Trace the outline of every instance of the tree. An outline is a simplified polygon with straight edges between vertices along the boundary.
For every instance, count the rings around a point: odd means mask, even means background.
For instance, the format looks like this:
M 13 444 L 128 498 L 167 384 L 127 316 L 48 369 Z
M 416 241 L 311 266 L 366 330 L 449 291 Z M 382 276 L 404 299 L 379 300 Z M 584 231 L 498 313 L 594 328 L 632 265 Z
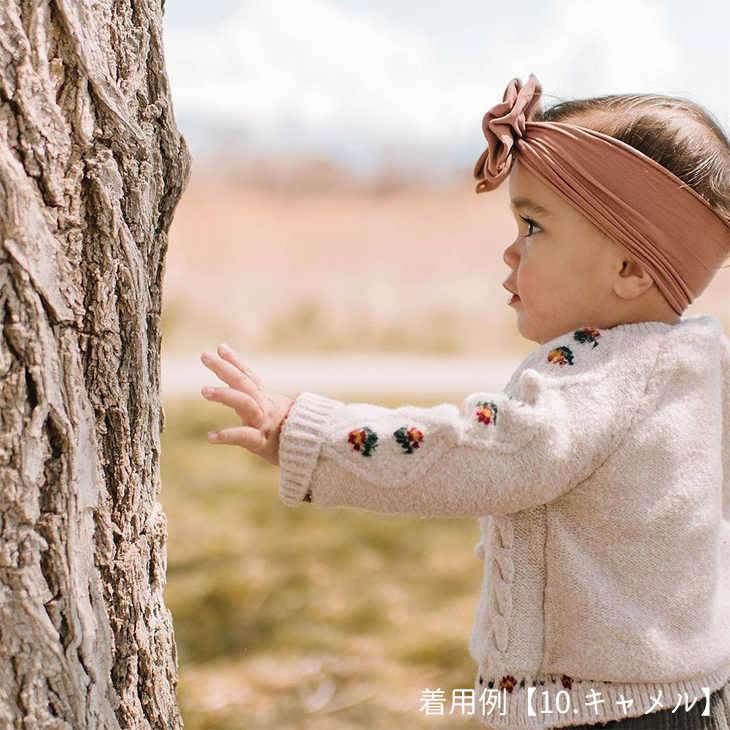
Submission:
M 164 604 L 167 528 L 157 497 L 160 486 L 159 457 L 164 415 L 160 393 L 161 293 L 169 226 L 190 174 L 191 156 L 175 122 L 164 61 L 162 30 L 164 0 L 0 0 L 0 457 L 0 726 L 38 728 L 182 728 L 175 695 L 177 659 L 170 612 Z

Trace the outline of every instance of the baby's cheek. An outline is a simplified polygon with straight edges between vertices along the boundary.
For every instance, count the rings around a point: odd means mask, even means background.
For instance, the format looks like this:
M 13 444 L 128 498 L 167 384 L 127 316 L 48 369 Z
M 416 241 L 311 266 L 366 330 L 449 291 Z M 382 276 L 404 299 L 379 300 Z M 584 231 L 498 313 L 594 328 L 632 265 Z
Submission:
M 534 267 L 524 273 L 519 282 L 519 294 L 525 309 L 535 314 L 552 315 L 559 307 L 559 302 L 561 298 L 560 282 L 554 278 L 549 270 L 549 266 L 547 262 L 540 270 Z
M 572 299 L 573 291 L 569 283 L 559 276 L 553 275 L 557 272 L 546 271 L 544 274 L 526 283 L 522 291 L 521 298 L 525 313 L 537 326 L 560 332 L 566 326 L 562 323 L 571 317 L 571 313 L 574 309 L 575 303 Z M 549 265 L 545 265 L 548 270 Z

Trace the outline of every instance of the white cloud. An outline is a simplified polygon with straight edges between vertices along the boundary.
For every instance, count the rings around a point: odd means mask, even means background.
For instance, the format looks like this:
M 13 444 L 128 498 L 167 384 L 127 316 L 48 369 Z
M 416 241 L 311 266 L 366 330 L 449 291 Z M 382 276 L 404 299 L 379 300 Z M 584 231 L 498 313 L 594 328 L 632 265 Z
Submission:
M 419 32 L 393 27 L 376 15 L 345 9 L 325 0 L 252 0 L 242 3 L 240 11 L 216 27 L 195 29 L 170 28 L 165 34 L 166 55 L 176 109 L 182 113 L 228 123 L 241 122 L 267 138 L 290 134 L 298 128 L 328 130 L 335 134 L 375 141 L 396 137 L 423 144 L 444 138 L 454 124 L 454 99 L 462 85 L 447 78 L 440 67 L 437 47 Z
M 690 85 L 685 73 L 688 52 L 672 23 L 672 9 L 657 0 L 615 0 L 610 4 L 585 0 L 554 0 L 544 21 L 531 26 L 528 2 L 500 17 L 485 5 L 470 5 L 483 10 L 483 15 L 465 12 L 463 21 L 485 25 L 484 46 L 475 45 L 466 63 L 462 48 L 459 61 L 449 55 L 449 45 L 434 32 L 418 31 L 389 21 L 385 15 L 355 10 L 329 0 L 242 0 L 237 12 L 214 25 L 191 27 L 166 25 L 165 48 L 177 116 L 241 129 L 242 136 L 255 146 L 329 154 L 351 161 L 377 150 L 408 146 L 457 151 L 465 159 L 482 151 L 481 118 L 490 106 L 499 102 L 509 80 L 517 75 L 525 82 L 532 71 L 540 79 L 548 104 L 552 96 L 572 98 L 628 91 L 684 94 Z
M 551 96 L 578 98 L 613 93 L 642 92 L 681 93 L 688 88 L 684 70 L 686 51 L 672 26 L 669 7 L 655 0 L 615 0 L 610 4 L 580 0 L 558 0 L 552 4 L 547 24 L 543 27 L 532 28 L 525 24 L 518 27 L 496 44 L 492 54 L 504 68 L 524 69 L 523 82 L 532 71 L 540 79 L 549 104 Z

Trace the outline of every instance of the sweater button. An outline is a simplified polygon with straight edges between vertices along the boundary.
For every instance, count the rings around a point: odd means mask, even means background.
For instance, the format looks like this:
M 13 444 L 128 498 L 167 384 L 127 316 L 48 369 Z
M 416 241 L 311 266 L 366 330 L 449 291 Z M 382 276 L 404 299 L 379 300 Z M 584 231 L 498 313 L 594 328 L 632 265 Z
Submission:
M 482 541 L 481 541 L 476 544 L 475 549 L 475 553 L 478 558 L 483 560 L 485 557 L 485 550 L 484 545 Z

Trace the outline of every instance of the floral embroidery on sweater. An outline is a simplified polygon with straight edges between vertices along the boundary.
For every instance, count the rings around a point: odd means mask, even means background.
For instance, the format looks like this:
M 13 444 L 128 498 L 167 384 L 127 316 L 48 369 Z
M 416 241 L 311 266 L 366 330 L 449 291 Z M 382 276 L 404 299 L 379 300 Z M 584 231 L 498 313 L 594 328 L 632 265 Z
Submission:
M 372 451 L 377 447 L 378 437 L 369 427 L 362 427 L 364 428 L 351 430 L 348 435 L 348 442 L 353 445 L 354 451 L 361 451 L 363 456 L 370 456 Z
M 504 675 L 500 681 L 499 686 L 499 690 L 506 689 L 510 694 L 516 685 L 517 687 L 517 680 L 511 675 Z M 573 679 L 567 675 L 562 675 L 558 678 L 553 676 L 549 681 L 555 682 L 560 681 L 563 688 L 568 689 L 572 688 Z M 533 678 L 530 684 L 534 687 L 545 685 L 545 680 L 538 680 Z M 519 680 L 519 687 L 524 689 L 526 682 L 526 677 Z M 489 690 L 494 688 L 495 682 L 489 680 L 488 685 Z M 479 684 L 481 685 L 485 682 L 481 675 L 479 677 Z
M 394 432 L 394 436 L 396 440 L 403 448 L 407 454 L 413 453 L 413 450 L 418 448 L 423 441 L 424 437 L 423 433 L 418 429 L 414 427 L 407 429 L 403 427 Z
M 550 350 L 547 356 L 547 361 L 561 365 L 574 365 L 574 354 L 571 348 L 563 345 Z M 593 348 L 597 347 L 599 343 L 598 341 L 602 334 L 600 330 L 594 327 L 586 326 L 573 331 L 573 337 L 576 342 L 583 344 L 592 342 Z
M 482 422 L 486 425 L 492 424 L 496 425 L 498 410 L 497 405 L 493 402 L 487 402 L 481 401 L 477 403 L 476 413 L 478 420 Z
M 561 346 L 554 349 L 549 352 L 547 358 L 549 362 L 558 364 L 562 366 L 566 364 L 573 365 L 574 363 L 574 358 L 571 349 L 565 346 Z
M 499 689 L 506 689 L 511 694 L 513 689 L 516 684 L 516 679 L 511 675 L 505 675 L 501 680 Z
M 574 338 L 577 342 L 582 343 L 593 342 L 593 349 L 599 344 L 597 340 L 601 337 L 601 333 L 597 328 L 591 327 L 584 327 L 574 331 Z

